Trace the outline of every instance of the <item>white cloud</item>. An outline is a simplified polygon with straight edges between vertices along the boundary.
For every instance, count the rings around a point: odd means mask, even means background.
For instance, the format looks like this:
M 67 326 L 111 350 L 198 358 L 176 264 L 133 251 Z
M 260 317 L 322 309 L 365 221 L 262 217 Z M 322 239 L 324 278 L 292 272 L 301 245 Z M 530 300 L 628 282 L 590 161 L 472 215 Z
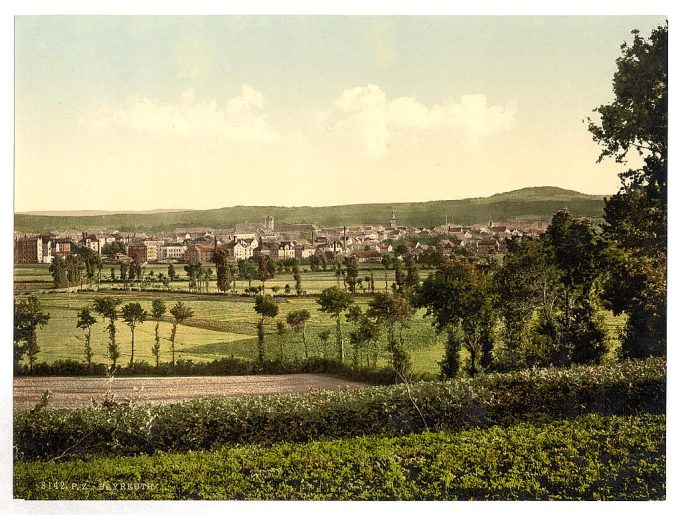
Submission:
M 407 140 L 412 140 L 419 132 L 431 130 L 454 132 L 468 149 L 477 149 L 483 139 L 511 127 L 514 121 L 515 107 L 513 103 L 489 106 L 486 98 L 483 94 L 465 95 L 457 101 L 449 100 L 441 104 L 427 106 L 409 97 L 400 97 L 390 101 L 378 85 L 370 84 L 364 87 L 358 87 L 347 90 L 335 101 L 328 117 L 338 131 L 359 137 L 366 157 L 380 157 L 388 154 L 396 136 L 405 136 Z
M 144 97 L 133 98 L 121 105 L 114 107 L 107 105 L 100 106 L 97 112 L 89 113 L 81 122 L 86 129 L 124 129 L 156 136 L 173 136 L 186 139 L 199 138 L 211 138 L 216 140 L 247 143 L 257 142 L 268 143 L 278 141 L 279 135 L 269 123 L 264 112 L 264 99 L 262 93 L 244 84 L 239 96 L 229 99 L 223 108 L 218 107 L 216 101 L 196 101 L 194 88 L 188 88 L 182 92 L 180 101 L 176 103 L 167 103 Z

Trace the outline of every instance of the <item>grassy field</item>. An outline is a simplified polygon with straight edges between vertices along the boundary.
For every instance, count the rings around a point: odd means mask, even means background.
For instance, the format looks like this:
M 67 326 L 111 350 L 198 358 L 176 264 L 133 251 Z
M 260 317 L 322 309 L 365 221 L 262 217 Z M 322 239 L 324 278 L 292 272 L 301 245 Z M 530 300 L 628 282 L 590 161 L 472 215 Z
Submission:
M 115 294 L 123 303 L 140 302 L 149 312 L 153 298 L 163 297 L 169 309 L 177 301 L 183 301 L 194 310 L 195 316 L 179 328 L 176 341 L 176 358 L 197 361 L 209 361 L 224 357 L 255 359 L 257 355 L 256 325 L 258 317 L 253 309 L 253 298 L 218 295 L 215 281 L 211 281 L 209 291 L 212 295 L 190 295 L 183 266 L 176 267 L 180 280 L 172 284 L 171 289 L 186 292 L 181 294 L 164 291 L 112 291 L 111 287 L 122 288 L 122 284 L 103 282 L 99 291 L 55 291 L 52 287 L 47 265 L 17 265 L 15 269 L 15 292 L 20 295 L 29 291 L 37 295 L 43 307 L 51 316 L 48 326 L 39 332 L 40 361 L 53 362 L 59 359 L 83 359 L 83 332 L 75 327 L 77 311 L 91 304 L 96 295 Z M 301 309 L 308 309 L 312 316 L 306 329 L 310 356 L 335 357 L 334 320 L 320 312 L 315 298 L 282 294 L 285 284 L 294 285 L 292 274 L 280 274 L 274 279 L 266 282 L 266 292 L 272 294 L 271 286 L 279 286 L 279 315 L 275 320 L 267 320 L 266 353 L 268 357 L 303 358 L 304 352 L 300 334 L 289 331 L 283 336 L 276 334 L 276 320 L 285 320 L 289 312 Z M 414 371 L 437 374 L 444 351 L 444 337 L 436 333 L 429 319 L 423 318 L 424 310 L 419 310 L 404 332 Z M 154 322 L 150 320 L 138 326 L 136 333 L 135 360 L 153 362 L 151 351 L 154 337 Z M 309 294 L 314 294 L 339 283 L 331 270 L 312 272 L 303 266 L 303 286 Z M 93 328 L 92 342 L 95 362 L 108 363 L 106 326 L 101 320 Z M 614 357 L 618 332 L 625 322 L 625 317 L 602 311 L 609 334 L 609 356 Z M 117 324 L 122 363 L 129 361 L 130 331 L 120 320 Z M 161 322 L 162 354 L 161 361 L 169 361 L 170 314 Z M 383 267 L 372 266 L 376 291 L 385 291 L 385 277 Z M 168 273 L 165 265 L 147 265 L 147 272 Z M 365 311 L 370 297 L 358 295 L 355 302 Z M 318 336 L 323 329 L 331 329 L 331 336 L 326 345 Z M 343 329 L 346 337 L 353 327 L 343 319 Z M 247 281 L 237 281 L 237 289 L 241 291 L 248 286 Z M 394 271 L 388 270 L 388 285 L 394 282 Z M 367 269 L 361 269 L 360 276 L 370 275 Z M 419 271 L 424 278 L 430 271 L 426 269 Z M 378 364 L 387 363 L 384 355 Z M 109 276 L 105 267 L 103 276 Z
M 589 415 L 573 420 L 560 420 L 545 424 L 521 423 L 507 428 L 499 426 L 455 432 L 431 432 L 398 437 L 363 437 L 295 444 L 228 446 L 214 451 L 121 458 L 107 458 L 61 463 L 37 461 L 16 462 L 14 472 L 14 497 L 30 499 L 208 499 L 365 500 L 536 500 L 635 500 L 666 499 L 665 419 L 664 415 L 620 416 Z
M 361 204 L 345 206 L 302 207 L 248 206 L 229 207 L 219 209 L 149 214 L 122 214 L 95 216 L 40 216 L 15 213 L 15 230 L 29 232 L 58 231 L 86 227 L 92 230 L 110 228 L 124 230 L 149 231 L 168 231 L 178 227 L 209 226 L 219 229 L 231 227 L 246 220 L 262 222 L 266 216 L 273 215 L 278 222 L 289 223 L 314 223 L 322 227 L 350 225 L 365 223 L 386 223 L 393 209 L 399 223 L 409 226 L 428 227 L 443 224 L 446 218 L 462 224 L 485 223 L 510 219 L 550 219 L 553 213 L 567 207 L 575 216 L 601 217 L 604 205 L 602 197 L 553 187 L 533 187 L 494 195 L 490 197 L 426 202 L 379 204 Z
M 178 296 L 171 294 L 136 292 L 109 292 L 120 298 L 123 303 L 139 302 L 150 311 L 152 298 L 162 295 L 169 309 L 176 301 L 182 301 L 194 310 L 194 317 L 178 328 L 176 340 L 176 359 L 190 359 L 194 361 L 208 361 L 223 357 L 253 359 L 257 357 L 256 323 L 258 319 L 252 298 L 228 298 L 204 296 Z M 82 292 L 69 294 L 63 293 L 37 294 L 43 309 L 51 315 L 48 325 L 37 334 L 40 348 L 39 361 L 53 362 L 59 359 L 83 360 L 84 332 L 76 327 L 77 314 L 80 309 L 91 305 L 94 297 L 105 293 Z M 281 336 L 276 333 L 276 320 L 284 320 L 289 311 L 309 309 L 311 317 L 306 330 L 310 356 L 335 356 L 334 330 L 335 322 L 329 315 L 320 312 L 315 299 L 310 297 L 279 298 L 279 316 L 274 320 L 269 319 L 266 325 L 266 353 L 268 357 L 303 358 L 305 353 L 300 334 L 290 331 Z M 442 338 L 437 335 L 429 320 L 420 312 L 413 319 L 409 327 L 404 330 L 404 337 L 411 352 L 414 371 L 436 373 L 444 351 Z M 137 326 L 135 334 L 135 360 L 153 362 L 151 350 L 154 340 L 155 322 L 150 320 Z M 93 362 L 109 363 L 107 352 L 108 335 L 105 331 L 105 323 L 100 320 L 92 330 Z M 120 319 L 117 323 L 117 338 L 121 351 L 120 363 L 127 363 L 130 355 L 130 330 Z M 170 361 L 170 344 L 168 340 L 171 328 L 171 319 L 168 315 L 160 324 L 162 361 Z M 331 329 L 331 338 L 325 346 L 319 337 L 319 331 Z M 365 309 L 370 298 L 357 297 L 357 304 Z M 343 320 L 343 329 L 346 336 L 353 326 Z M 385 356 L 379 362 L 385 364 Z

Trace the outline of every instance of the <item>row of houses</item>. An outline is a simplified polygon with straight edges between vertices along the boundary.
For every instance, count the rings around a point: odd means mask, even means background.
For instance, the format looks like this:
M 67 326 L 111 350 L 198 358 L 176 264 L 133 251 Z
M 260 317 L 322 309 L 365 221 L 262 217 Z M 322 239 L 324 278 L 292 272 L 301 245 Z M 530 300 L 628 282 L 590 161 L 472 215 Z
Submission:
M 210 227 L 178 228 L 171 232 L 152 235 L 114 231 L 98 233 L 43 233 L 36 235 L 15 235 L 15 263 L 49 263 L 57 256 L 63 257 L 73 252 L 77 246 L 88 248 L 101 256 L 106 263 L 139 262 L 171 262 L 184 261 L 206 263 L 212 262 L 216 251 L 221 249 L 231 258 L 237 261 L 256 256 L 267 256 L 274 260 L 296 259 L 305 260 L 317 255 L 331 260 L 341 256 L 354 255 L 361 263 L 380 262 L 383 256 L 394 251 L 391 242 L 436 237 L 440 239 L 437 249 L 446 254 L 453 252 L 455 248 L 462 247 L 472 252 L 488 253 L 503 252 L 506 239 L 518 234 L 538 234 L 547 228 L 549 221 L 522 221 L 469 225 L 448 224 L 432 228 L 412 228 L 398 225 L 394 213 L 387 223 L 374 223 L 351 226 L 320 228 L 313 224 L 276 224 L 273 216 L 268 216 L 262 224 L 243 223 L 221 233 Z M 428 246 L 415 242 L 408 242 L 407 251 L 417 259 L 428 250 Z M 123 252 L 104 254 L 105 246 L 116 243 Z

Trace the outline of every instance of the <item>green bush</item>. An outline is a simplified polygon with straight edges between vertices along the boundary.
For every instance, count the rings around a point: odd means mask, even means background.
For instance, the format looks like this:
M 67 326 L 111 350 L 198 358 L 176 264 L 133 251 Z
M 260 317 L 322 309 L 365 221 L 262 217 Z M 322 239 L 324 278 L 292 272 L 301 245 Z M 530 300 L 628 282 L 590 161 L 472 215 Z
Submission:
M 313 357 L 306 360 L 267 360 L 262 363 L 249 360 L 228 357 L 206 362 L 195 362 L 191 360 L 178 360 L 174 367 L 169 363 L 162 363 L 158 366 L 145 362 L 135 362 L 133 367 L 118 367 L 114 375 L 118 377 L 181 376 L 215 376 L 277 374 L 320 373 L 331 374 L 366 383 L 388 385 L 397 382 L 396 374 L 390 368 L 372 369 L 344 364 L 332 359 Z M 17 376 L 96 376 L 105 377 L 108 373 L 108 366 L 100 363 L 94 364 L 92 375 L 86 363 L 74 360 L 59 360 L 49 364 L 44 362 L 35 364 L 32 370 L 22 365 L 17 371 Z M 414 375 L 414 379 L 428 379 L 427 374 Z
M 577 416 L 585 413 L 626 414 L 644 412 L 665 413 L 665 360 L 658 358 L 599 366 L 576 366 L 569 369 L 537 369 L 505 374 L 490 374 L 471 379 L 460 379 L 443 382 L 420 382 L 412 385 L 410 394 L 404 385 L 383 386 L 335 391 L 321 390 L 304 394 L 199 400 L 159 406 L 131 406 L 112 403 L 87 409 L 16 411 L 14 415 L 15 456 L 20 459 L 61 457 L 76 458 L 102 454 L 116 455 L 209 449 L 227 443 L 249 443 L 304 442 L 319 439 L 375 434 L 396 435 L 422 431 L 426 428 L 455 430 L 499 424 L 507 425 L 523 420 L 546 420 Z
M 56 463 L 32 462 L 15 464 L 14 497 L 33 499 L 157 499 L 408 500 L 645 500 L 665 498 L 665 417 L 660 415 L 613 417 L 589 415 L 573 420 L 563 420 L 546 424 L 521 423 L 507 428 L 473 429 L 457 433 L 431 432 L 394 438 L 366 437 L 301 444 L 281 444 L 266 448 L 254 446 L 226 447 L 210 452 L 148 456 Z

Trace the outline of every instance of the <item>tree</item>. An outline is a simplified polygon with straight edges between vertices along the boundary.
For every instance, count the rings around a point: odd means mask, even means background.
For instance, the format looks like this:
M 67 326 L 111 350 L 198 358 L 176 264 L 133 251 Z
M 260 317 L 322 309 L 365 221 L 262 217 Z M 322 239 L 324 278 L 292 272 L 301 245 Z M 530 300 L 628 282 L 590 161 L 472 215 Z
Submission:
M 171 281 L 175 281 L 177 274 L 173 263 L 169 263 L 167 273 Z
M 346 258 L 344 263 L 345 265 L 346 279 L 351 293 L 356 293 L 357 280 L 359 275 L 358 262 L 357 258 L 355 256 L 351 256 Z
M 115 371 L 117 360 L 120 357 L 120 353 L 118 345 L 116 341 L 116 331 L 115 322 L 118 317 L 117 307 L 121 304 L 121 300 L 114 297 L 106 296 L 104 297 L 96 298 L 93 302 L 94 310 L 106 320 L 107 318 L 109 322 L 106 329 L 109 335 L 108 353 L 112 363 L 112 370 Z
M 127 291 L 128 283 L 128 272 L 129 266 L 125 263 L 120 263 L 119 267 L 120 269 L 120 278 L 124 283 L 124 287 Z
M 418 286 L 420 281 L 418 268 L 414 259 L 410 256 L 405 257 L 406 272 L 406 276 L 404 282 L 404 286 L 409 290 L 411 290 Z
M 469 375 L 474 376 L 478 370 L 477 358 L 482 353 L 486 340 L 490 336 L 493 323 L 492 300 L 488 277 L 484 270 L 467 261 L 459 260 L 452 260 L 444 263 L 417 288 L 414 297 L 414 306 L 427 308 L 427 315 L 433 317 L 436 328 L 440 331 L 461 331 L 464 346 L 470 355 Z M 459 338 L 449 333 L 446 344 L 458 344 Z M 442 372 L 446 373 L 446 368 L 442 366 Z
M 551 223 L 541 238 L 547 256 L 558 272 L 561 314 L 559 322 L 550 318 L 541 321 L 542 327 L 549 330 L 544 332 L 553 353 L 547 355 L 551 364 L 565 366 L 573 362 L 578 354 L 580 361 L 589 355 L 594 363 L 605 353 L 604 332 L 599 330 L 593 305 L 592 291 L 595 280 L 600 274 L 604 243 L 587 219 L 575 219 L 564 209 L 554 214 Z M 584 345 L 590 345 L 590 349 L 586 349 Z
M 292 269 L 293 277 L 295 281 L 295 287 L 297 296 L 300 296 L 302 293 L 302 283 L 299 264 L 296 258 L 292 264 Z
M 192 309 L 184 304 L 180 301 L 175 304 L 170 310 L 170 312 L 173 316 L 173 323 L 170 336 L 172 359 L 172 366 L 175 367 L 175 341 L 177 330 L 177 325 L 194 316 L 194 313 Z
M 63 288 L 68 286 L 67 270 L 65 260 L 59 256 L 55 256 L 50 265 L 49 270 L 52 277 L 55 288 Z
M 608 230 L 624 248 L 651 255 L 665 254 L 667 229 L 667 157 L 668 135 L 668 26 L 657 26 L 646 41 L 637 30 L 632 31 L 633 42 L 621 44 L 621 56 L 616 60 L 617 70 L 613 77 L 614 102 L 593 109 L 600 117 L 599 123 L 589 118 L 588 128 L 596 142 L 603 147 L 598 161 L 608 158 L 614 158 L 616 162 L 625 164 L 631 151 L 641 157 L 644 165 L 636 169 L 630 169 L 620 174 L 622 186 L 620 191 L 605 204 L 605 218 Z
M 351 294 L 342 290 L 336 286 L 322 290 L 316 302 L 321 306 L 320 310 L 331 315 L 336 321 L 336 339 L 338 347 L 338 354 L 340 362 L 344 362 L 345 351 L 344 348 L 344 342 L 342 333 L 340 316 L 345 311 L 353 304 L 353 300 Z
M 405 297 L 399 294 L 393 295 L 378 292 L 369 303 L 369 308 L 366 314 L 376 322 L 386 328 L 388 351 L 393 369 L 401 380 L 406 381 L 410 367 L 410 359 L 405 347 L 402 333 L 404 328 L 414 313 L 414 309 Z M 396 330 L 397 325 L 399 329 L 399 336 L 397 339 Z
M 257 279 L 262 282 L 262 292 L 264 293 L 265 286 L 265 282 L 275 276 L 275 267 L 274 263 L 269 256 L 263 255 L 259 258 L 257 266 Z
M 155 298 L 152 302 L 151 317 L 156 321 L 155 328 L 155 340 L 152 349 L 152 353 L 156 359 L 156 367 L 159 368 L 160 352 L 160 334 L 159 336 L 160 321 L 167 310 L 166 305 L 164 300 L 160 298 Z
M 264 363 L 265 356 L 264 337 L 264 324 L 267 317 L 273 318 L 277 316 L 278 312 L 278 305 L 272 297 L 267 295 L 256 295 L 254 309 L 260 315 L 260 319 L 257 324 L 258 334 L 258 360 L 260 364 Z
M 228 254 L 222 249 L 218 250 L 213 259 L 216 265 L 217 285 L 218 290 L 224 293 L 229 290 L 232 281 L 231 268 L 228 259 Z
M 385 292 L 389 291 L 388 290 L 388 275 L 387 273 L 390 266 L 391 264 L 392 266 L 393 261 L 392 257 L 388 254 L 382 256 L 381 262 L 384 268 L 385 286 Z
M 403 275 L 402 262 L 400 258 L 395 258 L 393 264 L 395 275 L 395 280 L 396 290 L 399 291 L 401 290 L 404 284 L 404 279 Z
M 27 355 L 29 363 L 29 370 L 31 370 L 37 359 L 37 355 L 40 349 L 37 340 L 37 329 L 45 326 L 48 322 L 50 318 L 50 314 L 42 311 L 39 301 L 35 296 L 30 295 L 25 299 L 14 303 L 14 333 L 13 337 L 14 359 L 14 364 L 15 374 L 19 369 L 19 364 L 24 355 Z
M 189 278 L 189 292 L 198 292 L 199 288 L 198 282 L 200 279 L 202 272 L 202 264 L 199 262 L 192 262 L 184 266 L 184 269 L 187 274 Z
M 529 347 L 530 331 L 530 322 L 535 311 L 539 309 L 543 318 L 551 318 L 557 295 L 558 271 L 548 260 L 541 241 L 535 238 L 523 237 L 514 237 L 507 241 L 508 252 L 503 258 L 502 265 L 495 271 L 493 284 L 494 300 L 494 308 L 501 317 L 503 322 L 505 347 L 507 351 L 507 366 L 514 369 L 520 366 L 522 350 Z
M 293 329 L 301 333 L 305 356 L 306 361 L 309 357 L 308 354 L 308 349 L 305 328 L 306 330 L 306 325 L 311 316 L 309 311 L 305 309 L 289 312 L 287 316 L 286 321 Z
M 238 271 L 238 275 L 241 280 L 248 280 L 248 287 L 251 288 L 252 286 L 251 281 L 257 277 L 257 263 L 252 259 L 247 259 L 245 260 L 239 260 L 237 265 Z
M 130 367 L 134 367 L 134 345 L 135 329 L 138 324 L 141 324 L 146 321 L 148 314 L 142 307 L 140 303 L 129 303 L 122 307 L 122 317 L 124 322 L 130 327 L 131 333 L 131 348 Z
M 88 365 L 89 373 L 92 374 L 92 361 L 93 353 L 91 345 L 91 328 L 97 321 L 95 317 L 91 315 L 89 307 L 84 307 L 78 314 L 76 327 L 85 331 L 85 345 L 84 352 L 86 361 Z
M 634 29 L 632 44 L 622 44 L 613 81 L 614 101 L 593 110 L 599 115 L 599 123 L 589 118 L 588 128 L 596 142 L 604 147 L 597 161 L 612 157 L 618 163 L 626 164 L 630 153 L 643 162 L 642 167 L 629 169 L 619 174 L 621 185 L 620 191 L 605 201 L 605 234 L 611 241 L 607 264 L 608 278 L 604 282 L 604 298 L 610 302 L 615 313 L 628 313 L 628 319 L 623 332 L 622 355 L 629 357 L 640 357 L 666 354 L 667 280 L 667 158 L 668 136 L 668 25 L 655 28 L 647 41 Z
M 318 335 L 320 342 L 321 340 L 323 351 L 323 356 L 326 357 L 328 353 L 327 351 L 328 349 L 328 342 L 330 338 L 331 332 L 331 331 L 327 329 L 322 329 L 324 330 L 319 331 Z
M 276 331 L 279 338 L 279 356 L 282 361 L 284 358 L 284 354 L 283 345 L 284 337 L 287 332 L 287 328 L 286 323 L 282 320 L 278 320 L 276 324 Z
M 125 245 L 121 242 L 116 241 L 109 243 L 105 243 L 102 247 L 102 254 L 104 255 L 111 256 L 117 254 L 125 254 Z

